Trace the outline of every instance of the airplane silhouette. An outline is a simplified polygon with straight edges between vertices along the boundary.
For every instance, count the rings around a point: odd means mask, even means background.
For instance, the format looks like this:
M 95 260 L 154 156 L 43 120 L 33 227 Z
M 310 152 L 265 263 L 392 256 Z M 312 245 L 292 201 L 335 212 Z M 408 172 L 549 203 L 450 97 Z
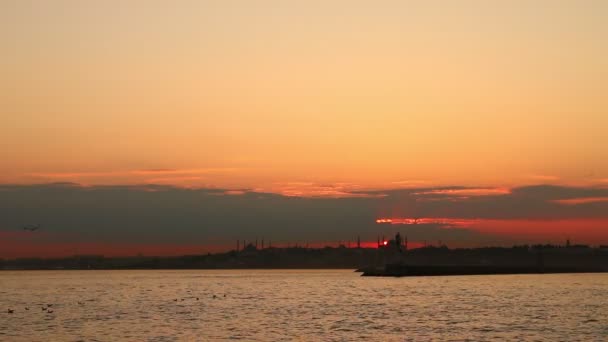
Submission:
M 41 228 L 39 224 L 37 225 L 27 225 L 22 227 L 23 230 L 33 232 L 40 229 Z

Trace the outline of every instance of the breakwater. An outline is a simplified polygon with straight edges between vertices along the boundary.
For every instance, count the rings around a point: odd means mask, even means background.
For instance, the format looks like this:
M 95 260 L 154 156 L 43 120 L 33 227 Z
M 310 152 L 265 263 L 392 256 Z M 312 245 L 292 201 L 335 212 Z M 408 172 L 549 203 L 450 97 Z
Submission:
M 362 269 L 362 276 L 380 276 L 393 277 L 416 276 L 437 276 L 460 275 L 487 275 L 510 274 L 532 274 L 555 273 L 593 273 L 608 272 L 608 268 L 594 267 L 558 266 L 543 267 L 533 266 L 506 266 L 484 265 L 417 265 L 395 264 L 388 264 L 383 268 L 374 268 Z

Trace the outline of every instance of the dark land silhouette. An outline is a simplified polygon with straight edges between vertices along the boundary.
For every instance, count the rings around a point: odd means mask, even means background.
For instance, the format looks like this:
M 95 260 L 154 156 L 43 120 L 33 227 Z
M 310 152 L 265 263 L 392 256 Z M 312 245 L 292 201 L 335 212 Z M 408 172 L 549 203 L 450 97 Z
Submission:
M 44 270 L 65 269 L 72 270 L 155 269 L 335 269 L 356 269 L 367 271 L 368 275 L 399 275 L 399 267 L 409 266 L 411 275 L 431 275 L 435 273 L 485 273 L 491 268 L 512 269 L 501 273 L 532 273 L 536 270 L 550 270 L 560 268 L 563 272 L 581 270 L 608 271 L 608 246 L 567 245 L 523 245 L 508 247 L 463 248 L 451 249 L 444 245 L 407 249 L 407 240 L 397 236 L 392 240 L 379 242 L 376 248 L 362 248 L 358 244 L 352 248 L 343 245 L 339 247 L 311 248 L 296 246 L 285 248 L 271 247 L 259 248 L 253 244 L 223 253 L 192 255 L 173 257 L 145 256 L 121 257 L 106 257 L 98 255 L 79 255 L 63 258 L 21 258 L 0 260 L 0 270 Z M 388 274 L 383 271 L 391 269 L 394 274 Z M 453 267 L 461 267 L 459 272 Z

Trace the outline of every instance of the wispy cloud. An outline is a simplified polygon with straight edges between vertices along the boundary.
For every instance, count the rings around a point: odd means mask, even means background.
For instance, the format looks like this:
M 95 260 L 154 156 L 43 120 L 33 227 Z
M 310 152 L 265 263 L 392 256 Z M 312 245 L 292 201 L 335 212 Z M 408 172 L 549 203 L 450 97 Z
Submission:
M 510 194 L 511 190 L 507 188 L 459 188 L 457 189 L 436 189 L 414 193 L 414 195 L 435 195 L 458 196 L 486 196 L 503 195 Z
M 403 187 L 407 188 L 418 187 L 427 186 L 431 184 L 432 184 L 432 182 L 427 180 L 398 180 L 400 181 L 395 181 L 391 182 L 392 185 L 398 187 Z
M 414 225 L 418 224 L 425 225 L 439 225 L 449 227 L 469 227 L 481 221 L 478 219 L 454 218 L 381 218 L 376 220 L 376 223 L 381 224 L 406 225 Z
M 114 176 L 119 175 L 124 173 L 122 172 L 107 171 L 105 172 L 88 172 L 45 172 L 33 173 L 29 173 L 26 175 L 37 178 L 54 179 L 69 179 L 84 178 L 103 177 Z
M 219 174 L 231 173 L 240 170 L 237 168 L 230 168 L 212 167 L 210 168 L 173 169 L 169 168 L 148 169 L 126 170 L 102 171 L 80 171 L 58 172 L 37 172 L 25 174 L 28 176 L 39 178 L 60 179 L 89 178 L 117 176 L 133 176 L 168 175 L 186 175 Z
M 581 198 L 576 198 L 564 199 L 552 200 L 552 203 L 553 202 L 565 205 L 577 205 L 593 203 L 606 202 L 608 202 L 608 197 L 585 197 Z
M 384 194 L 373 192 L 375 193 L 369 193 L 357 190 L 360 186 L 350 183 L 319 184 L 312 182 L 285 182 L 283 183 L 275 183 L 275 186 L 269 191 L 281 194 L 288 197 L 316 197 L 339 198 L 374 198 L 386 196 Z
M 145 183 L 156 184 L 167 184 L 178 185 L 185 182 L 187 183 L 191 183 L 194 181 L 198 181 L 202 179 L 203 179 L 203 177 L 197 176 L 177 176 L 175 177 L 164 177 L 147 179 L 144 181 Z
M 35 172 L 26 174 L 32 183 L 51 182 L 70 182 L 80 184 L 84 186 L 111 185 L 146 184 L 158 184 L 171 185 L 190 188 L 195 187 L 218 187 L 222 184 L 233 185 L 229 179 L 237 179 L 236 175 L 241 175 L 247 170 L 235 168 L 212 167 L 208 168 L 183 168 L 185 169 L 171 168 L 139 169 L 125 170 L 95 171 L 44 172 Z

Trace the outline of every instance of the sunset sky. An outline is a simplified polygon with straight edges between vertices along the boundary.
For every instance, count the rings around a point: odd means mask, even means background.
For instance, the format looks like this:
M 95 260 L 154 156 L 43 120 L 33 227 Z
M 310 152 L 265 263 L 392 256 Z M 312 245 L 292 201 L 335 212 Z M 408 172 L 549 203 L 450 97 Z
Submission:
M 278 241 L 338 242 L 408 231 L 413 241 L 440 240 L 459 246 L 571 240 L 595 244 L 608 243 L 608 1 L 396 1 L 283 1 L 207 0 L 157 1 L 3 0 L 0 5 L 0 257 L 68 255 L 80 252 L 114 254 L 178 254 L 231 248 L 236 238 L 275 237 Z M 18 229 L 23 225 L 39 223 L 45 228 L 33 235 Z M 396 219 L 388 224 L 375 223 L 379 219 Z M 411 225 L 410 218 L 429 219 Z

